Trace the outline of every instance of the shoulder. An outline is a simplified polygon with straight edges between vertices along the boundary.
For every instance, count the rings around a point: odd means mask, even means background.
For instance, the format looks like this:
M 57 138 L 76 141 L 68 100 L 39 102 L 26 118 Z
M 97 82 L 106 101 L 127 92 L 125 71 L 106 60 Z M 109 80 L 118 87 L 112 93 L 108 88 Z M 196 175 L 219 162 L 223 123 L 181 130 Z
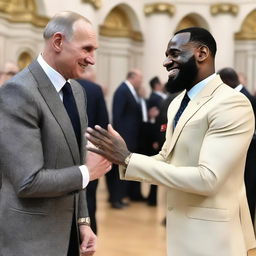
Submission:
M 90 89 L 99 90 L 101 89 L 100 85 L 99 85 L 96 83 L 92 82 L 88 80 L 82 79 L 76 79 L 76 80 L 80 85 L 86 89 Z
M 124 94 L 128 92 L 129 92 L 129 88 L 128 87 L 125 83 L 121 83 L 117 88 L 115 91 L 115 94 Z
M 227 85 L 223 83 L 213 94 L 214 100 L 218 101 L 221 105 L 222 102 L 223 104 L 232 103 L 233 101 L 234 105 L 236 102 L 244 102 L 245 104 L 249 104 L 249 101 L 247 97 L 242 93 L 235 90 Z
M 254 121 L 254 116 L 251 104 L 247 97 L 243 94 L 235 90 L 224 84 L 218 89 L 214 92 L 213 98 L 209 102 L 208 118 L 210 123 L 216 124 L 216 126 L 224 128 L 232 125 L 233 124 L 232 128 L 240 127 L 246 124 L 251 125 Z

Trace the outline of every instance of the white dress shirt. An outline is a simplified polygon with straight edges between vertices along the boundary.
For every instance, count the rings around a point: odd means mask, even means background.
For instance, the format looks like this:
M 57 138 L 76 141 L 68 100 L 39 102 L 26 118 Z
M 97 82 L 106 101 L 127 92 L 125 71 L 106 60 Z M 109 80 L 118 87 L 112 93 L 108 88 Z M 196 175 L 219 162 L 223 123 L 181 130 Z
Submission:
M 135 89 L 131 83 L 127 80 L 126 79 L 125 83 L 134 97 L 137 103 L 141 106 L 142 116 L 142 120 L 143 122 L 147 122 L 148 121 L 148 117 L 146 103 L 144 99 L 138 96 L 138 95 Z
M 59 95 L 61 100 L 63 101 L 62 87 L 63 87 L 66 82 L 65 78 L 59 73 L 49 65 L 47 63 L 43 58 L 41 54 L 40 53 L 37 59 L 37 60 L 39 64 L 42 68 L 48 77 Z M 82 188 L 84 188 L 88 185 L 89 181 L 89 173 L 88 168 L 84 165 L 80 165 L 79 168 L 81 172 L 82 176 Z
M 163 98 L 161 99 L 166 99 L 167 97 L 166 93 L 165 93 L 161 91 L 154 91 L 154 93 L 161 97 Z
M 216 76 L 216 73 L 215 73 L 211 75 L 206 78 L 195 85 L 187 92 L 188 96 L 190 99 L 191 100 L 193 99 L 199 94 L 206 84 Z
M 140 100 L 138 95 L 136 91 L 135 90 L 135 89 L 131 83 L 127 80 L 126 79 L 125 83 L 128 87 L 130 91 L 134 97 L 138 104 L 139 102 L 140 104 Z

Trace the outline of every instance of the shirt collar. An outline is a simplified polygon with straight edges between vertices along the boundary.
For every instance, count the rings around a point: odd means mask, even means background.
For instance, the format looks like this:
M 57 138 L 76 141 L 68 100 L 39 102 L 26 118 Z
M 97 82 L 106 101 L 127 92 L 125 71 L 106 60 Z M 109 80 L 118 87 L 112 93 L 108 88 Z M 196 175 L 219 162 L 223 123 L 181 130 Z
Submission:
M 236 90 L 240 92 L 242 90 L 243 86 L 244 85 L 240 84 L 234 88 Z
M 43 58 L 41 54 L 40 53 L 37 59 L 37 60 L 40 65 L 50 80 L 58 93 L 60 93 L 60 92 L 62 88 L 66 82 L 66 79 L 59 73 L 48 64 Z
M 133 85 L 127 80 L 125 82 L 131 92 L 138 103 L 139 98 L 135 89 Z
M 164 99 L 168 98 L 166 97 L 168 96 L 164 93 L 160 91 L 154 91 L 154 93 L 158 95 Z
M 216 76 L 216 74 L 214 73 L 198 83 L 191 88 L 187 93 L 190 99 L 191 100 L 192 100 L 199 94 L 206 84 Z

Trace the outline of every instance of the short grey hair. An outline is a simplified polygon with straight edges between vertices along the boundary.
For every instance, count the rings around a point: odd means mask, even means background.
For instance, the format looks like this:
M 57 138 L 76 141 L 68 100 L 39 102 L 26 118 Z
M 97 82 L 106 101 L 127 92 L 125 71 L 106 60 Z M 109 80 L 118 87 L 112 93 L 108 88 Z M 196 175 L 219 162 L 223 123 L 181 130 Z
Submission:
M 45 40 L 46 40 L 52 37 L 55 33 L 59 32 L 64 34 L 69 41 L 73 35 L 73 25 L 76 21 L 80 20 L 84 20 L 87 23 L 91 24 L 91 23 L 88 19 L 81 15 L 77 13 L 68 11 L 64 11 L 66 12 L 61 12 L 57 14 L 49 21 L 44 30 L 43 36 Z

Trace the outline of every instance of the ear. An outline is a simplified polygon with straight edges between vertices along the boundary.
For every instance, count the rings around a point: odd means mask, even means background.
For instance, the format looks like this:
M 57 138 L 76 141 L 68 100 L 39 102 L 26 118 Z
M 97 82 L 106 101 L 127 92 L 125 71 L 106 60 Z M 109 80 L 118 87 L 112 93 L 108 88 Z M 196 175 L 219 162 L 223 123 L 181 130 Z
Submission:
M 200 63 L 204 61 L 209 57 L 210 53 L 209 48 L 207 46 L 203 45 L 199 46 L 196 50 L 195 56 L 196 60 Z
M 62 33 L 59 32 L 55 33 L 52 37 L 52 46 L 55 51 L 59 53 L 60 52 L 61 52 L 63 47 L 64 35 Z

